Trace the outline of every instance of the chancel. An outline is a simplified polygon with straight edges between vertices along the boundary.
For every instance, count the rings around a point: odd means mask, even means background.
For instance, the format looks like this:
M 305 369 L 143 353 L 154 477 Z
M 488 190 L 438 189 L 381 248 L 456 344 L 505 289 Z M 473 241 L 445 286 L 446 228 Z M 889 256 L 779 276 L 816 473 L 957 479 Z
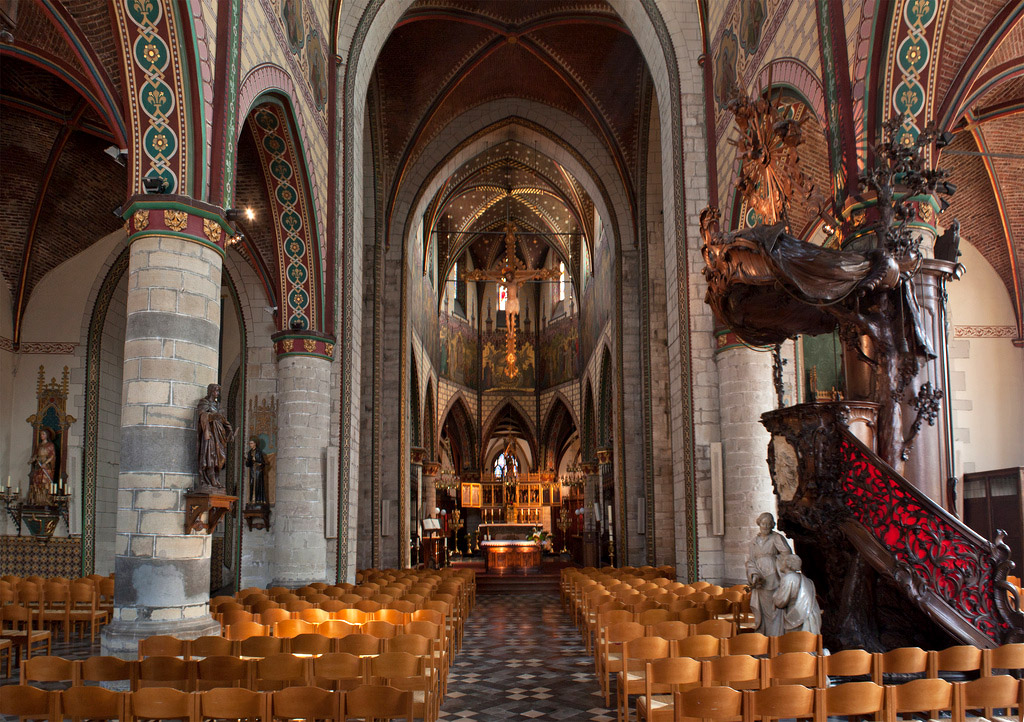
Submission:
M 809 687 L 788 718 L 840 716 L 829 683 L 866 673 L 863 714 L 896 718 L 911 695 L 881 687 L 913 671 L 949 682 L 928 713 L 988 717 L 1020 698 L 1016 679 L 964 681 L 1023 669 L 1019 574 L 1024 558 L 1024 74 L 1024 6 L 1015 0 L 231 0 L 212 2 L 107 0 L 0 1 L 0 693 L 0 715 L 81 717 L 82 692 L 58 689 L 50 664 L 70 672 L 69 689 L 124 682 L 102 700 L 111 716 L 147 717 L 152 657 L 172 657 L 183 711 L 214 717 L 342 718 L 366 699 L 424 718 L 624 719 L 699 716 L 706 689 L 740 717 L 761 717 L 789 650 L 809 653 L 789 678 Z M 243 687 L 225 710 L 219 686 Z M 291 687 L 323 687 L 297 701 Z

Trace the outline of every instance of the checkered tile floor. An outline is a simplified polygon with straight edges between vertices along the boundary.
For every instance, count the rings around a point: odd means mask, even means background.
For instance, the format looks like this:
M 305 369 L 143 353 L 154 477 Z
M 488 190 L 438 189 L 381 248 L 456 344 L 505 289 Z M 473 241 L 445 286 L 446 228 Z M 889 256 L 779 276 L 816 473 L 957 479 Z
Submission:
M 580 637 L 571 620 L 561 609 L 557 593 L 525 594 L 482 594 L 477 597 L 477 605 L 466 621 L 463 650 L 455 656 L 449 679 L 448 694 L 442 707 L 440 719 L 480 722 L 501 722 L 505 720 L 547 720 L 571 722 L 612 722 L 616 712 L 605 708 L 591 658 L 585 654 Z

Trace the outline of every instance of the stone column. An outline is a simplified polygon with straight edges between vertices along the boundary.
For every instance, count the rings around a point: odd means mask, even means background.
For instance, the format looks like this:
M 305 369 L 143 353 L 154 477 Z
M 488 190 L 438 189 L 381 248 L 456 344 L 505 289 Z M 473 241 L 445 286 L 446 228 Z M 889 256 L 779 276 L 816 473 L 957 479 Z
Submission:
M 599 503 L 599 490 L 600 478 L 598 474 L 598 464 L 590 462 L 583 462 L 579 465 L 585 474 L 584 489 L 584 527 L 583 550 L 583 566 L 598 566 L 599 560 L 598 554 L 599 544 L 599 528 L 594 512 L 594 505 Z
M 278 361 L 278 430 L 276 468 L 276 499 L 273 519 L 275 539 L 273 585 L 295 587 L 328 580 L 327 551 L 324 523 L 325 453 L 330 440 L 330 373 L 335 341 L 333 337 L 305 331 L 283 331 L 272 336 Z M 328 479 L 327 484 L 336 484 L 338 479 Z
M 598 497 L 600 505 L 602 522 L 599 529 L 599 543 L 604 544 L 604 532 L 608 534 L 607 546 L 599 546 L 601 559 L 606 552 L 611 566 L 623 566 L 622 560 L 624 557 L 620 530 L 623 528 L 623 521 L 626 510 L 620 507 L 617 495 L 619 490 L 614 478 L 613 457 L 613 449 L 609 447 L 602 447 L 595 450 L 598 464 Z M 613 497 L 609 498 L 605 495 L 605 485 L 610 479 Z M 616 520 L 618 524 L 616 529 Z
M 420 518 L 423 519 L 430 517 L 436 507 L 436 484 L 441 465 L 438 461 L 429 461 L 424 463 L 423 468 L 422 500 L 421 507 Z
M 949 371 L 945 283 L 956 274 L 957 264 L 948 261 L 926 258 L 914 279 L 915 296 L 920 308 L 922 325 L 936 358 L 924 364 L 911 386 L 910 394 L 918 394 L 924 384 L 929 383 L 932 390 L 941 389 L 943 395 L 934 418 L 934 426 L 924 421 L 921 425 L 904 466 L 903 476 L 943 508 L 947 508 L 947 483 L 954 475 L 952 459 L 950 417 L 948 411 L 951 395 L 948 387 Z M 918 411 L 905 402 L 902 409 L 904 437 L 909 436 Z
M 205 533 L 188 533 L 185 529 L 185 493 L 198 481 L 196 405 L 217 378 L 223 245 L 229 229 L 218 208 L 177 196 L 139 196 L 129 201 L 127 214 L 130 251 L 124 359 L 120 462 L 115 557 L 115 592 L 113 620 L 102 632 L 102 653 L 127 658 L 136 658 L 138 639 L 164 633 L 186 638 L 219 633 L 220 627 L 209 615 L 211 537 Z
M 743 344 L 730 332 L 719 332 L 716 357 L 720 381 L 720 423 L 723 453 L 724 495 L 724 582 L 740 582 L 746 579 L 745 566 L 750 540 L 757 534 L 756 517 L 763 512 L 776 513 L 776 501 L 766 460 L 769 435 L 760 422 L 760 414 L 775 408 L 777 402 L 772 379 L 772 361 L 770 353 L 756 351 Z

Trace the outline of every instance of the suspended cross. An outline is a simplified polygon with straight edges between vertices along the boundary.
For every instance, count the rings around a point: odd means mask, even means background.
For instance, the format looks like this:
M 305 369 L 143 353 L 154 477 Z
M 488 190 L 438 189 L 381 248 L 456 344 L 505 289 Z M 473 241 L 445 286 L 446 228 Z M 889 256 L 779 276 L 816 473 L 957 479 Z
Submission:
M 505 256 L 502 263 L 497 269 L 489 271 L 475 270 L 462 274 L 463 280 L 482 281 L 493 280 L 506 287 L 507 293 L 505 308 L 507 329 L 506 334 L 505 374 L 510 378 L 518 376 L 518 368 L 516 364 L 516 323 L 520 308 L 518 296 L 519 286 L 528 281 L 535 280 L 554 280 L 560 275 L 557 269 L 530 269 L 516 257 L 516 241 L 514 224 L 508 220 L 505 231 Z

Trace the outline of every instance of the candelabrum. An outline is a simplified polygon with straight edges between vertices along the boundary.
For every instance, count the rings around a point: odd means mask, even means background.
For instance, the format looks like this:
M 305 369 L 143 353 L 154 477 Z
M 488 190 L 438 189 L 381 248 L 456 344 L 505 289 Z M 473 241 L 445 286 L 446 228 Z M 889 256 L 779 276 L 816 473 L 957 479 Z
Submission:
M 4 489 L 0 489 L 0 499 L 8 515 L 16 526 L 18 536 L 21 536 L 23 522 L 35 538 L 45 541 L 52 537 L 58 522 L 62 520 L 69 530 L 69 509 L 71 496 L 67 491 L 67 486 L 63 482 L 54 484 L 54 488 L 49 495 L 45 504 L 31 505 L 21 500 L 20 489 L 8 486 Z
M 562 554 L 568 553 L 567 542 L 568 537 L 567 533 L 572 523 L 572 515 L 566 507 L 562 507 L 559 514 L 557 525 L 562 534 L 563 542 Z
M 586 474 L 583 468 L 578 464 L 574 464 L 568 467 L 560 479 L 560 483 L 573 489 L 580 489 L 584 487 L 586 479 Z
M 462 554 L 458 544 L 458 534 L 464 523 L 461 517 L 461 511 L 458 509 L 453 509 L 450 515 L 450 526 L 453 532 L 453 542 L 454 551 L 450 553 L 450 556 L 455 555 L 462 557 Z

